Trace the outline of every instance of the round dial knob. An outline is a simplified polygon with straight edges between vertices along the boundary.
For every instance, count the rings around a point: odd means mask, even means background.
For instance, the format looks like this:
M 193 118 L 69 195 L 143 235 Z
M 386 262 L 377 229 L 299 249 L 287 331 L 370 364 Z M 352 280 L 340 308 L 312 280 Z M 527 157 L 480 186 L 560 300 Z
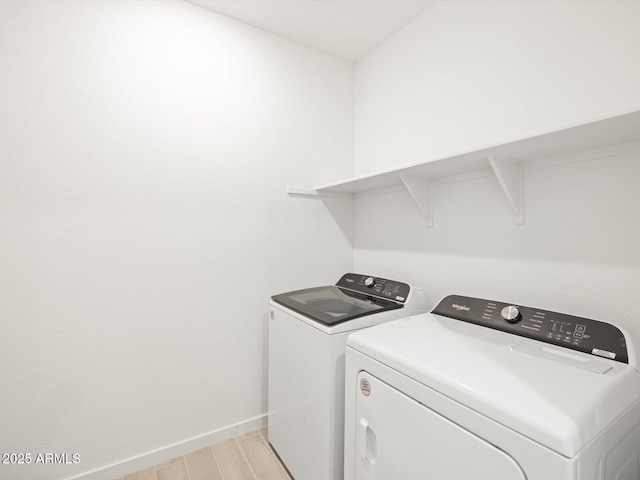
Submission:
M 515 323 L 519 321 L 522 317 L 519 311 L 518 307 L 512 305 L 504 307 L 501 312 L 501 317 L 509 323 Z
M 375 282 L 375 279 L 372 277 L 367 277 L 364 282 L 364 285 L 369 288 L 374 286 Z

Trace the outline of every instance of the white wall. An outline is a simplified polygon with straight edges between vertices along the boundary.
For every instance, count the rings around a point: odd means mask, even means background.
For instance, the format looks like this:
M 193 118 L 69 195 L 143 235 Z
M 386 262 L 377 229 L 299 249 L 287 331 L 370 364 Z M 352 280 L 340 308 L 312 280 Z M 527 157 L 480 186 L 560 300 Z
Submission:
M 272 293 L 332 282 L 353 266 L 348 227 L 343 233 L 321 202 L 287 198 L 284 186 L 322 184 L 351 174 L 353 66 L 180 1 L 79 1 L 75 2 L 0 2 L 0 393 L 0 440 L 3 452 L 80 453 L 79 465 L 0 466 L 1 479 L 54 479 L 79 474 L 248 421 L 266 413 L 266 342 L 267 302 Z M 114 469 L 102 476 L 127 473 Z
M 538 1 L 455 1 L 436 2 L 414 21 L 359 62 L 356 69 L 355 173 L 360 175 L 434 158 L 444 157 L 595 120 L 640 108 L 640 29 L 640 2 Z
M 445 179 L 435 186 L 433 196 L 434 226 L 430 229 L 406 192 L 395 190 L 366 195 L 356 200 L 355 270 L 371 272 L 390 278 L 404 279 L 422 287 L 432 306 L 447 294 L 460 294 L 532 306 L 616 323 L 629 331 L 640 347 L 640 300 L 637 293 L 640 286 L 640 222 L 636 219 L 640 201 L 637 182 L 640 177 L 640 145 L 633 154 L 525 171 L 525 226 L 514 225 L 512 213 L 495 178 L 489 173 L 470 180 Z
M 355 168 L 360 175 L 478 148 L 640 108 L 640 29 L 640 2 L 456 2 L 438 2 L 398 34 L 356 65 Z M 457 293 L 523 304 L 615 322 L 630 330 L 640 346 L 640 221 L 637 214 L 640 204 L 640 151 L 637 144 L 625 154 L 605 153 L 575 157 L 584 161 L 524 171 L 525 225 L 517 227 L 496 179 L 488 173 L 468 179 L 457 177 L 437 181 L 434 193 L 434 227 L 429 229 L 407 193 L 394 189 L 359 197 L 355 210 L 355 270 L 411 281 L 423 287 L 433 303 L 446 294 Z

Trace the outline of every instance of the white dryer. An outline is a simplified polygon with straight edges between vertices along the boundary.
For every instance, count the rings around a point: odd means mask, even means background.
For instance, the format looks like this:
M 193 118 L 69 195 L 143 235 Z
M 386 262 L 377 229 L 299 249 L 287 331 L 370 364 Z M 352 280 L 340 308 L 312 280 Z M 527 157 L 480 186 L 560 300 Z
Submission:
M 429 310 L 420 290 L 405 283 L 366 275 L 347 273 L 335 285 L 316 287 L 272 296 L 269 326 L 268 407 L 268 439 L 295 480 L 343 480 L 344 428 L 344 368 L 346 340 L 349 333 L 412 314 L 425 312 Z
M 609 323 L 528 307 L 461 296 L 448 296 L 432 312 L 400 319 L 349 336 L 346 357 L 345 480 L 525 480 L 640 480 L 640 377 L 635 350 L 627 334 Z

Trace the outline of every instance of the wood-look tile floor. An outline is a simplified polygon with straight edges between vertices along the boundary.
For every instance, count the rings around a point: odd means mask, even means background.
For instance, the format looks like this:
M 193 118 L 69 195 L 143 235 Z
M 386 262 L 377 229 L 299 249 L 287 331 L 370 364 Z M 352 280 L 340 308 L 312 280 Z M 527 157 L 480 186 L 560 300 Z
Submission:
M 292 480 L 267 442 L 266 429 L 262 428 L 161 463 L 127 475 L 115 480 Z

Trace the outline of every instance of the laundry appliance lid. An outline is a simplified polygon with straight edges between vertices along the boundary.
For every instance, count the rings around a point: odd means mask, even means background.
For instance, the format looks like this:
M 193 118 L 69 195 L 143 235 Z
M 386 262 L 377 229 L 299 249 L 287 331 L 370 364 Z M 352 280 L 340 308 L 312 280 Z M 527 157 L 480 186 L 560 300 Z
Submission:
M 272 296 L 273 301 L 309 318 L 326 325 L 334 325 L 364 316 L 391 310 L 402 308 L 403 304 L 332 286 L 324 286 L 305 289 Z
M 431 313 L 426 313 L 393 321 L 351 334 L 346 345 L 423 384 L 491 419 L 567 457 L 572 457 L 608 425 L 640 398 L 640 375 L 635 366 L 635 354 L 630 355 L 628 364 L 590 355 Z
M 347 273 L 340 278 L 335 286 L 325 286 L 310 288 L 279 294 L 271 296 L 274 302 L 324 325 L 331 326 L 365 316 L 402 308 L 411 294 L 411 287 L 405 283 L 378 277 L 352 273 Z

